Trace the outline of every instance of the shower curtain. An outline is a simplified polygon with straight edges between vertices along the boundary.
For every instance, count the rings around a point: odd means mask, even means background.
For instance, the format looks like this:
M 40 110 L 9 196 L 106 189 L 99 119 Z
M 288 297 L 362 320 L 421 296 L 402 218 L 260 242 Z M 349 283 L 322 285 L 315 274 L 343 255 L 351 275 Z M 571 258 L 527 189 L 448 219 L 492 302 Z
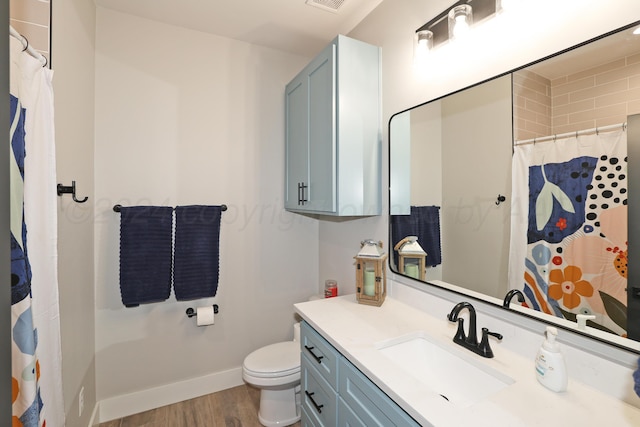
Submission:
M 514 147 L 512 175 L 512 215 L 509 278 L 510 288 L 523 290 L 528 307 L 553 315 L 575 321 L 577 314 L 594 315 L 594 319 L 587 322 L 589 326 L 621 335 L 626 334 L 627 230 L 627 167 L 626 132 L 621 125 L 617 131 L 576 136 L 546 142 L 518 145 Z
M 65 422 L 62 394 L 60 334 L 57 272 L 57 213 L 53 108 L 52 71 L 43 67 L 41 63 L 23 50 L 22 43 L 10 36 L 10 142 L 11 148 L 10 173 L 12 325 L 12 400 L 13 426 L 38 427 L 51 427 L 64 426 Z

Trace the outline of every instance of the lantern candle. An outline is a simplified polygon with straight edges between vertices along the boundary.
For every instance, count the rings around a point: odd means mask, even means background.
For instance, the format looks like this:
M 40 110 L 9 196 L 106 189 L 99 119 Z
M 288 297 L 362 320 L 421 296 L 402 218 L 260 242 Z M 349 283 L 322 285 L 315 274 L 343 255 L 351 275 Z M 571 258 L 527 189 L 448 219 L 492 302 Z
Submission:
M 408 263 L 409 264 L 405 264 L 405 273 L 409 276 L 415 278 L 419 278 L 419 271 L 418 264 Z
M 364 295 L 371 296 L 375 295 L 375 273 L 374 269 L 366 268 L 364 272 Z

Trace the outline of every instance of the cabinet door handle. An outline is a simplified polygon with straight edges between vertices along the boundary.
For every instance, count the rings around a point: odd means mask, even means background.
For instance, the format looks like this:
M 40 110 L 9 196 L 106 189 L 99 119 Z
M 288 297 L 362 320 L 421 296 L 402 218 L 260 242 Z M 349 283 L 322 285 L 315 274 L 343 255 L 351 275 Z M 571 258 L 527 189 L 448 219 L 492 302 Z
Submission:
M 302 198 L 301 194 L 302 188 L 301 186 L 303 184 L 299 182 L 297 185 L 298 185 L 298 205 L 301 205 Z
M 315 401 L 312 396 L 316 393 L 313 393 L 315 392 L 309 393 L 309 391 L 305 390 L 305 393 L 314 406 L 318 413 L 321 413 L 321 409 L 322 409 L 324 405 L 318 405 Z
M 309 187 L 303 182 L 301 183 L 300 184 L 300 188 L 301 194 L 299 200 L 299 204 L 304 205 L 307 201 L 306 197 L 305 196 L 305 189 Z
M 321 360 L 324 356 L 317 356 L 312 350 L 316 347 L 310 347 L 306 345 L 305 344 L 305 349 L 309 352 L 316 361 L 318 363 L 322 363 Z

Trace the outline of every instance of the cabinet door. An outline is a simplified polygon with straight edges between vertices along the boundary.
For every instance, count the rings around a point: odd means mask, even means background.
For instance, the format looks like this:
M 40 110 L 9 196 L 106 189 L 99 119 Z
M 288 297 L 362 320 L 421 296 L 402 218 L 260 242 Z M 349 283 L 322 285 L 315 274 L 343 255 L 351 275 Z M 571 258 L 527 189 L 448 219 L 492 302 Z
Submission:
M 338 427 L 368 427 L 349 407 L 342 398 L 339 398 L 338 407 Z
M 285 162 L 286 166 L 285 187 L 285 207 L 293 209 L 304 208 L 303 201 L 302 186 L 308 186 L 309 178 L 308 159 L 309 155 L 308 144 L 308 84 L 306 76 L 303 72 L 287 85 L 285 93 L 286 144 L 285 149 L 286 157 Z
M 301 327 L 301 352 L 303 356 L 306 356 L 313 366 L 326 381 L 330 384 L 332 388 L 336 389 L 338 380 L 338 362 L 340 355 L 334 347 L 333 347 L 306 322 L 302 322 Z
M 301 358 L 301 405 L 304 411 L 305 419 L 305 424 L 311 424 L 326 427 L 332 427 L 336 425 L 337 421 L 337 402 L 338 398 L 336 392 L 315 368 L 312 361 L 304 354 Z
M 363 374 L 345 359 L 341 358 L 339 366 L 340 377 L 339 384 L 339 393 L 340 397 L 362 424 L 368 427 L 376 426 L 381 427 L 419 427 L 418 423 L 412 418 Z
M 324 49 L 308 67 L 309 99 L 309 193 L 309 209 L 314 211 L 327 212 L 336 212 L 336 181 L 337 177 L 336 164 L 336 70 L 336 45 L 332 43 Z

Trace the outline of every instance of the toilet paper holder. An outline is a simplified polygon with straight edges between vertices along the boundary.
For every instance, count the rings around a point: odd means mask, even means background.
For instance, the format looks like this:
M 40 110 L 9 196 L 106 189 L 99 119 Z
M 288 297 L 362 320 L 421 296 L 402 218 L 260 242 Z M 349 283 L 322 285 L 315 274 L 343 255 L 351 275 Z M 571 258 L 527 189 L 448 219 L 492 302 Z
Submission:
M 197 315 L 196 310 L 195 311 L 192 307 L 188 307 L 186 311 L 186 315 L 190 318 L 195 316 Z M 213 304 L 214 314 L 218 314 L 219 309 L 217 304 Z

